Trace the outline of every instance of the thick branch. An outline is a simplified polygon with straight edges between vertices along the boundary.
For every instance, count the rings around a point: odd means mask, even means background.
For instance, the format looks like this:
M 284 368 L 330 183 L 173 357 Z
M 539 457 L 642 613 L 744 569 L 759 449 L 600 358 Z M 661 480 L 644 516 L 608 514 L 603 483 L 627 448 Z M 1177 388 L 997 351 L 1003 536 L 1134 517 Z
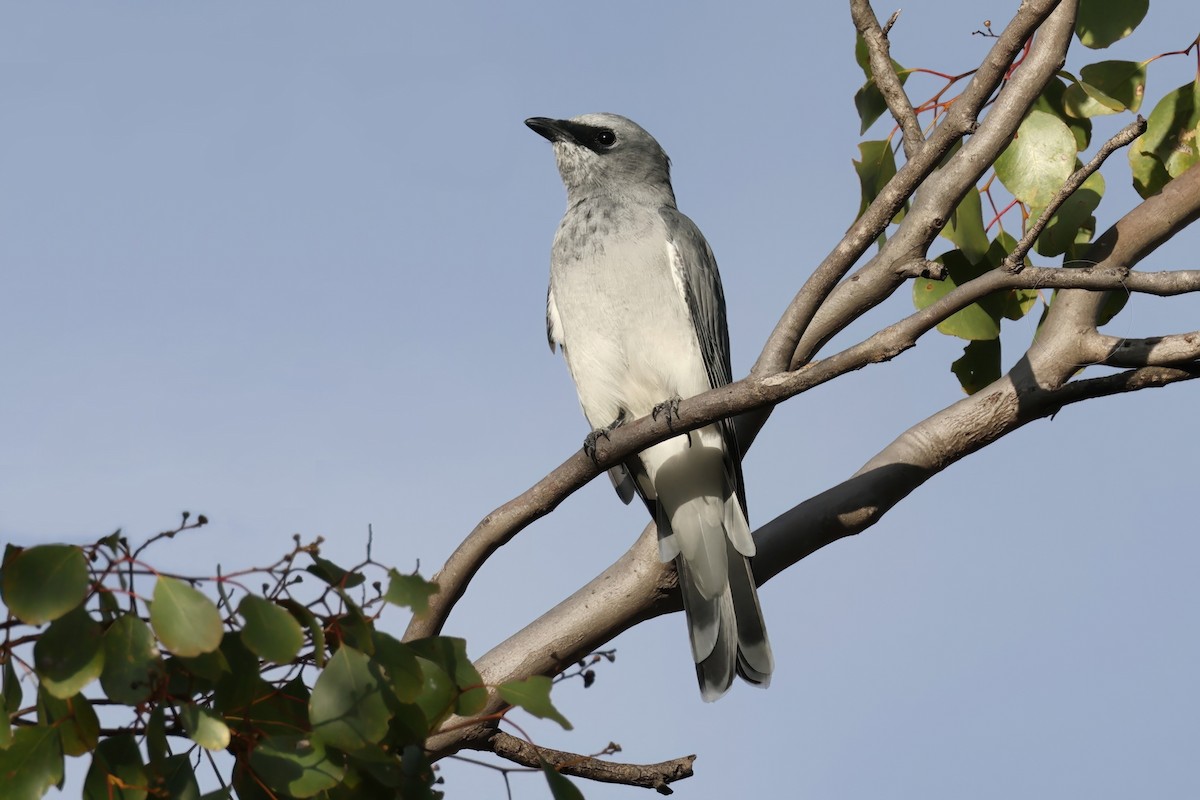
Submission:
M 902 132 L 904 150 L 907 159 L 911 160 L 924 144 L 924 137 L 914 109 L 897 75 L 890 56 L 890 45 L 887 35 L 881 27 L 869 0 L 851 0 L 850 6 L 853 22 L 866 43 L 868 49 L 873 79 Z
M 1200 331 L 1193 331 L 1188 333 L 1133 339 L 1097 334 L 1089 339 L 1087 347 L 1095 352 L 1095 362 L 1116 367 L 1173 366 L 1200 359 Z
M 693 776 L 694 754 L 659 763 L 642 765 L 618 763 L 537 746 L 503 732 L 498 731 L 472 748 L 493 752 L 501 757 L 523 766 L 540 769 L 545 761 L 562 774 L 597 781 L 653 789 L 664 795 L 673 794 L 668 784 Z
M 997 87 L 1026 41 L 1058 5 L 1059 0 L 1028 0 L 998 38 L 967 88 L 951 107 L 938 129 L 914 157 L 905 163 L 841 240 L 814 271 L 781 317 L 751 372 L 753 376 L 769 375 L 791 368 L 798 344 L 822 304 L 839 281 L 887 226 L 904 203 L 929 176 L 954 143 L 976 129 L 978 114 Z M 1073 23 L 1073 5 L 1069 17 Z M 912 260 L 913 251 L 905 260 Z
M 1168 183 L 1159 194 L 1148 198 L 1101 235 L 1088 250 L 1085 257 L 1090 262 L 1116 266 L 1131 267 L 1200 216 L 1200 168 L 1194 167 Z M 1079 366 L 1095 360 L 1084 346 L 1095 337 L 1097 320 L 1106 298 L 1105 293 L 1085 292 L 1063 292 L 1056 297 L 1040 330 L 1038 338 L 1029 352 L 1039 379 L 1045 385 L 1056 385 L 1068 381 Z

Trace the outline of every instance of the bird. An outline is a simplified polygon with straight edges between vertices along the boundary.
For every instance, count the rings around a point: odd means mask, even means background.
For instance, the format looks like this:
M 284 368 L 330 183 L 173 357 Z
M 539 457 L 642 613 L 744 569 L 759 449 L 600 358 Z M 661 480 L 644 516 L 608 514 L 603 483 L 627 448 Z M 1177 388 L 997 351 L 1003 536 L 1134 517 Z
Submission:
M 672 420 L 679 401 L 731 382 L 730 350 L 723 290 L 714 254 L 694 222 L 678 210 L 670 176 L 670 159 L 654 137 L 631 119 L 612 113 L 590 113 L 564 120 L 532 116 L 524 124 L 552 143 L 557 166 L 567 192 L 567 208 L 553 240 L 546 310 L 547 337 L 552 351 L 561 350 L 576 387 L 582 410 L 593 430 L 584 447 L 594 458 L 596 440 L 625 422 L 651 414 Z M 701 697 L 714 702 L 730 688 L 735 673 L 753 685 L 767 687 L 775 665 L 750 565 L 756 547 L 748 524 L 739 449 L 732 420 L 724 419 L 647 448 L 608 472 L 620 499 L 628 504 L 636 493 L 642 498 L 657 526 L 661 561 L 675 561 Z

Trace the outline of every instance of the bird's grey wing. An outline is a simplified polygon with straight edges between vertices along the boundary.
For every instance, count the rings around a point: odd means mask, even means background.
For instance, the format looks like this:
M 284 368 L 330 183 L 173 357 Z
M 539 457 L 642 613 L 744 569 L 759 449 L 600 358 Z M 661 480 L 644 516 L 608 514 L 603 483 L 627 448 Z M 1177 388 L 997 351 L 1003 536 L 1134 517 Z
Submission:
M 552 354 L 557 349 L 565 349 L 565 344 L 562 326 L 554 296 L 552 285 L 547 292 L 546 315 L 547 338 Z M 636 491 L 635 481 L 628 468 L 622 464 L 609 470 L 609 477 L 620 499 L 626 504 L 630 503 Z
M 711 386 L 715 388 L 732 382 L 731 361 L 724 295 L 715 258 L 706 240 L 691 219 L 674 208 L 663 206 L 659 212 L 666 226 L 673 273 L 683 290 Z M 745 499 L 741 464 L 735 430 L 730 420 L 721 420 L 721 429 L 737 493 L 744 512 L 747 508 Z

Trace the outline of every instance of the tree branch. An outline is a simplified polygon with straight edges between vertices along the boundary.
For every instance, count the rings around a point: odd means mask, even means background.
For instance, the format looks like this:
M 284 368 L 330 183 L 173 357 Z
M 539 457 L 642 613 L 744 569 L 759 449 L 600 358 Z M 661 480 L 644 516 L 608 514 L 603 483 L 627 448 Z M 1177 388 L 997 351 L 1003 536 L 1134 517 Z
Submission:
M 1116 367 L 1174 366 L 1200 359 L 1200 331 L 1193 331 L 1188 333 L 1133 339 L 1095 334 L 1087 346 L 1096 350 L 1095 363 Z
M 792 368 L 797 347 L 821 306 L 839 281 L 887 226 L 904 203 L 931 174 L 954 143 L 977 128 L 977 116 L 1002 80 L 1012 62 L 1021 51 L 1025 42 L 1059 4 L 1059 0 L 1027 0 L 998 38 L 967 88 L 951 107 L 941 124 L 916 155 L 905 163 L 841 240 L 817 267 L 784 312 L 751 371 L 752 376 L 770 375 Z M 1073 0 L 1064 0 L 1071 6 L 1069 29 L 1073 29 Z M 1036 95 L 1035 91 L 1029 99 L 1030 105 Z
M 890 45 L 887 35 L 880 25 L 869 0 L 851 0 L 850 6 L 853 22 L 866 43 L 868 49 L 873 79 L 902 132 L 902 140 L 906 158 L 911 160 L 924 144 L 925 140 L 914 109 L 897 75 L 890 56 Z M 888 25 L 890 29 L 896 18 L 894 14 Z
M 986 116 L 948 162 L 924 181 L 903 221 L 875 256 L 832 291 L 795 342 L 794 348 L 779 369 L 799 367 L 840 330 L 891 295 L 905 281 L 897 273 L 896 265 L 922 258 L 961 201 L 1010 142 L 1025 114 L 1063 63 L 1073 34 L 1077 0 L 1065 0 L 1055 8 L 1024 3 L 964 92 L 956 99 L 938 131 L 929 139 L 918 158 L 924 159 L 927 151 L 936 152 L 940 161 L 949 147 L 939 151 L 942 129 L 952 124 L 952 116 L 969 112 L 971 125 L 1029 36 L 1032 28 L 1012 43 L 1013 50 L 996 51 L 1018 24 L 1027 21 L 1026 14 L 1036 14 L 1042 23 L 1025 60 L 996 96 Z M 888 184 L 897 183 L 903 169 Z
M 1145 200 L 1123 217 L 1096 240 L 1085 255 L 1087 261 L 1106 266 L 1127 267 L 1135 264 L 1200 216 L 1200 168 L 1193 167 L 1169 182 L 1160 193 Z M 1063 292 L 1056 297 L 1029 353 L 1045 386 L 1066 383 L 1080 366 L 1095 360 L 1085 346 L 1095 335 L 1098 318 L 1106 298 L 1103 292 Z
M 597 781 L 653 789 L 664 795 L 673 794 L 668 784 L 693 776 L 694 754 L 654 764 L 636 764 L 618 763 L 534 745 L 504 732 L 495 731 L 493 735 L 479 742 L 473 748 L 492 752 L 501 757 L 523 766 L 541 769 L 543 762 L 548 763 L 562 774 Z

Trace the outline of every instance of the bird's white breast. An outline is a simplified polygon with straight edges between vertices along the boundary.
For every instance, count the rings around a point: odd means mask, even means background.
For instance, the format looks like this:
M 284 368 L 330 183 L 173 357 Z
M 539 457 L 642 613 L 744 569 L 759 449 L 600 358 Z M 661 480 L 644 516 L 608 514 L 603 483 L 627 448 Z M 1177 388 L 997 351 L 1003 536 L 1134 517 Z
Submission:
M 618 208 L 607 214 L 596 212 L 586 218 L 582 209 L 572 209 L 559 229 L 551 275 L 551 294 L 569 367 L 585 414 L 593 428 L 609 425 L 624 409 L 630 419 L 646 415 L 656 405 L 674 396 L 690 397 L 710 388 L 694 327 L 663 223 L 655 209 L 642 213 Z

